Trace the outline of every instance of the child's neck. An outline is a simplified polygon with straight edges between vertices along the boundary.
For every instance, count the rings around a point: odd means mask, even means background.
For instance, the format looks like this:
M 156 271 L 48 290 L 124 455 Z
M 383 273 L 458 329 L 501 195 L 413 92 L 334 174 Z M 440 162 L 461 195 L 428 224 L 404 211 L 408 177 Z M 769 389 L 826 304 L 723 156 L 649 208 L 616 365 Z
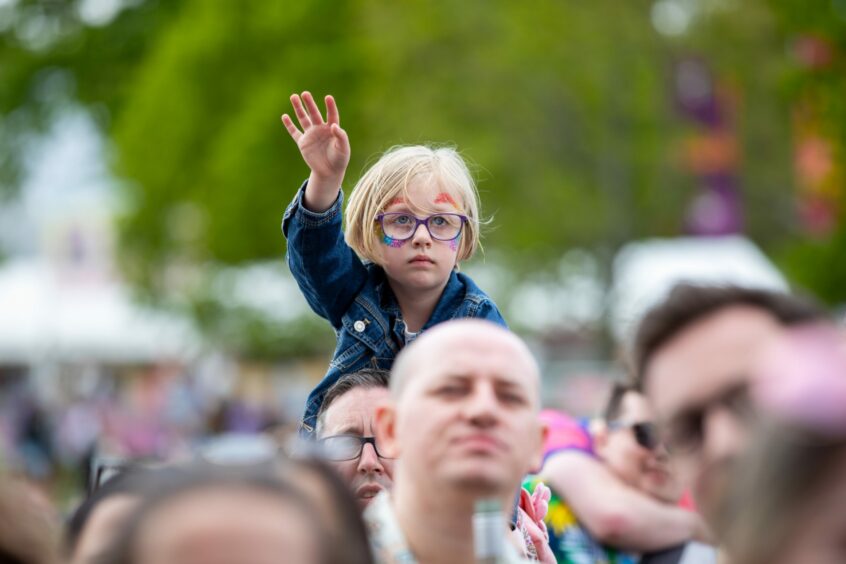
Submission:
M 408 289 L 403 288 L 389 280 L 390 285 L 396 299 L 408 332 L 413 333 L 419 332 L 430 318 L 443 292 L 447 281 L 438 287 L 430 290 Z

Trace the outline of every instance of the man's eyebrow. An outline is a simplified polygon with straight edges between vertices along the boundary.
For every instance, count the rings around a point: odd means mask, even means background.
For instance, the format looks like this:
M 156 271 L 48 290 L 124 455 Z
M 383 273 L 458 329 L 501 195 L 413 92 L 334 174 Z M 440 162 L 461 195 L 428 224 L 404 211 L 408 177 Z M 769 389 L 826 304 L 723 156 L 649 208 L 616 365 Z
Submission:
M 348 423 L 333 429 L 333 434 L 349 434 L 362 435 L 363 433 L 362 426 L 357 423 Z
M 469 376 L 459 373 L 448 373 L 443 377 L 442 381 L 455 381 L 466 382 L 471 378 Z
M 512 392 L 518 392 L 522 395 L 528 395 L 528 393 L 525 386 L 520 383 L 514 381 L 502 379 L 495 379 L 494 386 L 498 389 L 503 391 Z
M 507 388 L 512 388 L 523 389 L 524 387 L 519 383 L 508 379 L 498 378 L 494 380 L 495 385 L 500 387 Z

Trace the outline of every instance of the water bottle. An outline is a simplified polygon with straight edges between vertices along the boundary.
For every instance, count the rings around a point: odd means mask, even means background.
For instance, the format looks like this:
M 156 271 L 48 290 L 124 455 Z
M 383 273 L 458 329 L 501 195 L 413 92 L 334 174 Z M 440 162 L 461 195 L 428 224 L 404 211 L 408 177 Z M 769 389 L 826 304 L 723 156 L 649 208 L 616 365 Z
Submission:
M 474 550 L 475 562 L 479 564 L 495 564 L 503 561 L 507 527 L 500 500 L 493 498 L 476 500 L 473 519 Z

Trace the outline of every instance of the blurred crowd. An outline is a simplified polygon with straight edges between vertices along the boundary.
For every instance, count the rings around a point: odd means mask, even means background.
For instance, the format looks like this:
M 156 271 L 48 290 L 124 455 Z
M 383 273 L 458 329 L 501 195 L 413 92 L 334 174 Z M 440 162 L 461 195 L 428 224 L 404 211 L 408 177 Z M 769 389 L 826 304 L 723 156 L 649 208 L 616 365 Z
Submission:
M 456 320 L 437 325 L 402 350 L 391 370 L 365 369 L 342 375 L 323 398 L 314 432 L 292 441 L 262 430 L 261 417 L 241 418 L 228 435 L 186 447 L 179 456 L 162 457 L 156 449 L 123 452 L 119 458 L 93 457 L 85 498 L 59 508 L 37 486 L 39 458 L 84 451 L 88 442 L 72 436 L 85 428 L 92 437 L 106 430 L 95 400 L 87 413 L 64 412 L 58 423 L 14 397 L 16 413 L 26 415 L 15 437 L 28 445 L 27 473 L 9 472 L 0 485 L 0 558 L 3 562 L 144 563 L 395 562 L 622 562 L 841 563 L 846 555 L 846 339 L 831 315 L 810 301 L 790 294 L 737 287 L 681 284 L 645 315 L 625 348 L 629 381 L 615 383 L 600 414 L 585 421 L 556 410 L 541 410 L 540 373 L 531 352 L 518 336 L 486 320 Z M 50 423 L 68 434 L 58 446 L 42 443 Z M 212 412 L 197 408 L 197 422 Z
M 245 393 L 236 389 L 226 393 L 200 370 L 189 370 L 178 364 L 162 363 L 119 373 L 59 374 L 52 378 L 52 389 L 45 391 L 34 376 L 21 373 L 3 374 L 0 378 L 0 460 L 5 468 L 33 478 L 46 487 L 52 497 L 63 499 L 74 496 L 87 485 L 92 466 L 102 459 L 168 459 L 189 457 L 198 446 L 218 435 L 284 432 L 292 417 L 271 392 L 260 398 L 256 392 Z

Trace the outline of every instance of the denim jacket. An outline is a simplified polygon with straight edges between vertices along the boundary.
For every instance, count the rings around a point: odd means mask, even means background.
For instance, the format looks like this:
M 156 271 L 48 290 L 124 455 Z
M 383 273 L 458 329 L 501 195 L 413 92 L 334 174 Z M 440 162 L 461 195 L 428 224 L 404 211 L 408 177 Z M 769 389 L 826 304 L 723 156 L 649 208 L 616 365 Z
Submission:
M 288 242 L 287 261 L 293 275 L 310 306 L 316 313 L 330 322 L 337 334 L 337 345 L 327 373 L 308 398 L 301 428 L 307 434 L 313 433 L 317 413 L 327 390 L 342 375 L 368 367 L 389 370 L 399 350 L 405 345 L 404 324 L 399 307 L 382 268 L 374 263 L 364 263 L 346 243 L 341 227 L 343 190 L 331 208 L 321 213 L 310 212 L 302 204 L 304 184 L 284 213 L 282 228 Z M 440 322 L 455 318 L 481 318 L 506 326 L 505 322 L 493 301 L 466 275 L 453 271 L 431 316 L 424 326 L 423 331 Z

